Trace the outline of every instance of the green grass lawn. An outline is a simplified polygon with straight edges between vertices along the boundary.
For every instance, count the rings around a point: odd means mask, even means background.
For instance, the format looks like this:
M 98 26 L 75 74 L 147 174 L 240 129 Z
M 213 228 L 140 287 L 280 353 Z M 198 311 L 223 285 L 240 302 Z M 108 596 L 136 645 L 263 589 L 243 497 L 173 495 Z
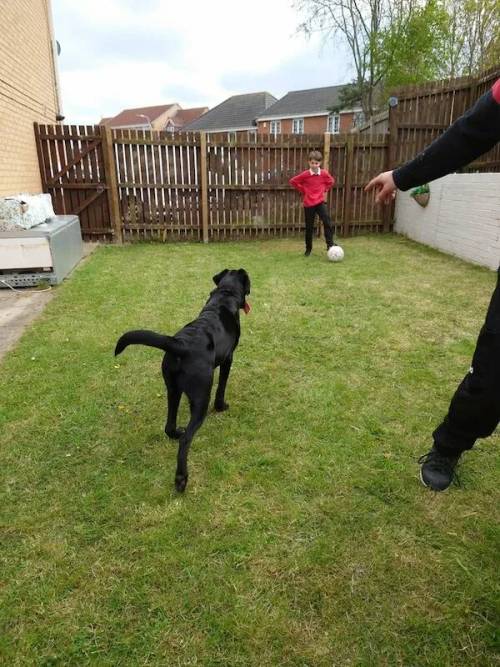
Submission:
M 499 474 L 498 435 L 483 441 L 462 459 L 461 486 L 436 495 L 419 484 L 416 459 L 430 447 L 432 430 L 444 414 L 457 383 L 466 372 L 495 280 L 495 274 L 393 236 L 345 239 L 346 261 L 329 264 L 319 240 L 309 260 L 303 257 L 301 240 L 201 245 L 142 245 L 100 248 L 58 291 L 43 314 L 1 364 L 0 433 L 0 663 L 7 665 L 150 665 L 263 666 L 498 665 Z M 251 314 L 242 317 L 242 335 L 226 394 L 231 410 L 210 416 L 196 436 L 190 454 L 190 481 L 184 496 L 172 490 L 177 446 L 163 435 L 166 408 L 159 350 L 132 346 L 115 360 L 112 350 L 119 335 L 129 328 L 148 328 L 171 334 L 197 315 L 212 288 L 211 276 L 225 268 L 246 268 L 252 277 Z M 182 402 L 179 424 L 186 423 L 188 410 Z

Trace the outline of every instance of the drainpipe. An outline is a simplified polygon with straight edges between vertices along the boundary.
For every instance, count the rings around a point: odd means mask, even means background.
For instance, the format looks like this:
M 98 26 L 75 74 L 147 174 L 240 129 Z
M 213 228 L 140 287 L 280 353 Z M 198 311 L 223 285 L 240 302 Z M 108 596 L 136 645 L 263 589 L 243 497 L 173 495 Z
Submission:
M 46 10 L 48 25 L 51 48 L 52 63 L 53 67 L 55 86 L 56 116 L 56 121 L 60 122 L 65 119 L 62 110 L 62 104 L 60 90 L 60 86 L 58 66 L 57 59 L 58 55 L 58 43 L 55 39 L 51 4 L 51 0 L 46 0 Z

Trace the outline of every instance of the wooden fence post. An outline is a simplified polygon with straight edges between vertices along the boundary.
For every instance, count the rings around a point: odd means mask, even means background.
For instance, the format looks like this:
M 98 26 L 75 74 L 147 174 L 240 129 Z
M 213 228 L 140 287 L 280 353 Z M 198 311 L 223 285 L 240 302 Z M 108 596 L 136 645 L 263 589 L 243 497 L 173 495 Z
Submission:
M 384 203 L 382 212 L 383 228 L 384 233 L 388 233 L 390 230 L 391 220 L 393 216 L 395 205 L 394 201 L 387 205 Z M 387 144 L 385 150 L 384 171 L 390 170 L 390 157 L 391 137 L 390 133 L 387 137 Z
M 349 226 L 351 218 L 352 186 L 352 176 L 354 157 L 354 143 L 355 135 L 350 133 L 347 137 L 345 147 L 346 152 L 344 161 L 345 167 L 344 194 L 343 211 L 344 215 L 343 228 L 343 236 L 346 237 L 349 233 Z
M 115 233 L 114 238 L 115 242 L 119 244 L 123 243 L 123 233 L 118 193 L 118 189 L 116 173 L 116 167 L 113 148 L 113 138 L 111 128 L 100 125 L 99 129 L 102 139 L 104 165 L 105 167 L 107 192 L 111 221 Z
M 48 192 L 46 173 L 45 163 L 44 162 L 40 136 L 40 127 L 38 123 L 34 121 L 34 130 L 36 146 L 42 187 L 43 192 L 46 193 Z
M 389 107 L 389 131 L 388 138 L 389 142 L 388 153 L 388 169 L 395 169 L 397 143 L 398 139 L 398 132 L 397 113 L 398 115 L 397 102 L 395 105 Z
M 330 160 L 330 148 L 331 136 L 329 132 L 324 133 L 323 156 L 323 164 L 325 169 L 331 173 L 329 162 Z M 319 227 L 319 232 L 318 236 L 322 235 L 321 234 L 321 223 Z M 327 202 L 328 193 L 325 198 L 325 202 Z
M 399 131 L 398 126 L 398 102 L 396 98 L 396 103 L 389 107 L 389 116 L 388 123 L 389 127 L 387 152 L 385 166 L 385 171 L 393 170 L 396 166 L 396 160 L 398 141 L 398 135 Z M 383 217 L 383 232 L 389 232 L 390 230 L 391 219 L 394 217 L 395 205 L 395 201 L 390 202 L 392 203 L 383 206 L 382 219 Z
M 200 146 L 201 194 L 200 200 L 201 204 L 202 228 L 202 238 L 204 243 L 209 243 L 208 216 L 208 183 L 207 160 L 207 137 L 205 131 L 200 131 Z
M 331 136 L 328 132 L 324 134 L 324 141 L 323 160 L 324 168 L 330 171 L 329 161 L 330 159 L 330 148 Z

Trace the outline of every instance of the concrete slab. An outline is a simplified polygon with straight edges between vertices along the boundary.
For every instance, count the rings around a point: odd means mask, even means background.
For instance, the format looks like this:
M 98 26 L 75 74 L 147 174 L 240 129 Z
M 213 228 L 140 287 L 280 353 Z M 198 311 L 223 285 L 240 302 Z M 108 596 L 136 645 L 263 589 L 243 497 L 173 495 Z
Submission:
M 24 331 L 36 318 L 43 310 L 45 306 L 53 297 L 57 288 L 46 291 L 33 291 L 31 288 L 27 289 L 21 288 L 15 291 L 6 288 L 0 290 L 0 359 L 13 347 Z M 84 255 L 83 260 L 94 251 L 98 244 L 94 243 L 84 243 Z
M 10 349 L 14 346 L 17 341 L 21 336 L 26 327 L 36 318 L 53 296 L 53 290 L 47 291 L 33 292 L 29 293 L 25 290 L 21 293 L 2 289 L 0 292 L 0 358 Z

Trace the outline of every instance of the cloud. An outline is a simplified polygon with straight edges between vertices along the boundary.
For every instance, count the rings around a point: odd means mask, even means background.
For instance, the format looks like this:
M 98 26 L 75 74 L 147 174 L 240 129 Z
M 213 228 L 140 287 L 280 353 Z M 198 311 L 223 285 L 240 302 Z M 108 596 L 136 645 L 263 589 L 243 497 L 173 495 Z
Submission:
M 172 61 L 178 56 L 181 45 L 180 41 L 176 34 L 142 28 L 110 29 L 112 28 L 91 29 L 86 36 L 80 34 L 79 38 L 59 39 L 61 47 L 60 64 L 63 69 L 81 68 L 83 64 L 87 68 L 100 66 L 105 63 L 167 61 Z
M 352 72 L 341 52 L 336 57 L 329 53 L 319 53 L 317 49 L 311 48 L 266 72 L 252 73 L 232 73 L 221 77 L 221 84 L 228 89 L 237 89 L 241 92 L 247 92 L 266 90 L 279 98 L 292 90 L 297 90 L 341 84 L 350 81 L 352 77 Z
M 167 61 L 178 57 L 181 47 L 181 38 L 173 30 L 161 25 L 151 24 L 143 19 L 139 22 L 125 12 L 105 12 L 105 20 L 96 22 L 96 16 L 93 11 L 83 12 L 81 5 L 73 6 L 72 2 L 67 4 L 56 0 L 54 4 L 54 18 L 56 38 L 62 47 L 58 65 L 62 71 L 100 66 L 104 63 Z M 79 26 L 75 31 L 75 24 Z
M 254 0 L 251 5 L 233 0 L 194 1 L 184 7 L 174 0 L 52 0 L 56 36 L 62 48 L 59 64 L 64 112 L 70 122 L 93 123 L 102 115 L 116 115 L 122 108 L 178 101 L 183 106 L 215 106 L 230 95 L 266 89 L 278 97 L 289 90 L 341 83 L 347 79 L 343 73 L 345 59 L 325 49 L 320 53 L 322 44 L 308 41 L 295 31 L 300 19 L 287 0 Z

